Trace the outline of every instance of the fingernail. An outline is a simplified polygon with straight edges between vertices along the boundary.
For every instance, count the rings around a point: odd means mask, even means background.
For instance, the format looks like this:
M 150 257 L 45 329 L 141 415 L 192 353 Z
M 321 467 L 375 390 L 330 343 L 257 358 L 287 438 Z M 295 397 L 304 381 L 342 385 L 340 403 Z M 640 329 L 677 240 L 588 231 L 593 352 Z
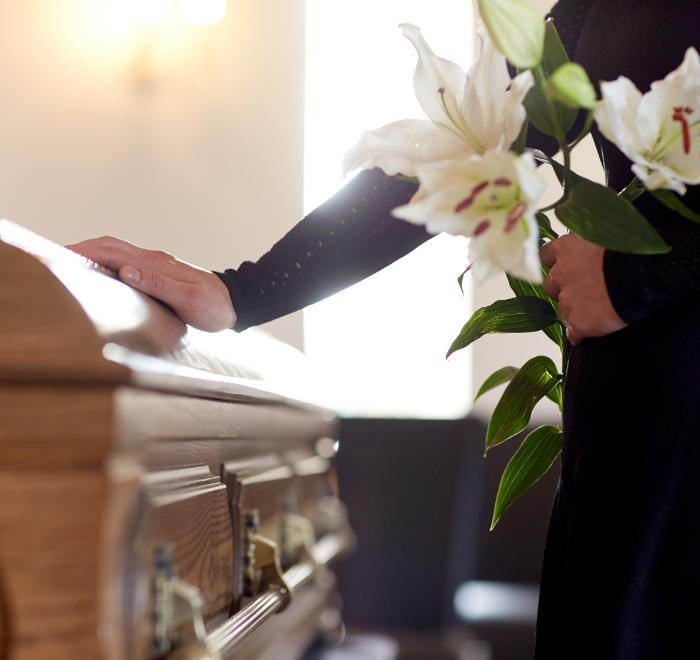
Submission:
M 123 266 L 120 271 L 120 276 L 122 280 L 130 284 L 136 284 L 140 283 L 141 279 L 141 272 L 139 269 L 129 266 Z

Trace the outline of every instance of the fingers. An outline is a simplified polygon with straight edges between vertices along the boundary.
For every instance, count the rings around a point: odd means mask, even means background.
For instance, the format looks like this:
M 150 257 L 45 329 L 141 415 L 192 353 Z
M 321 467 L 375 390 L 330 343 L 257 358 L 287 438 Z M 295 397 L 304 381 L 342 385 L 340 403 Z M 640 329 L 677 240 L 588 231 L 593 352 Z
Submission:
M 118 271 L 124 266 L 128 265 L 148 270 L 162 272 L 169 276 L 175 275 L 179 263 L 170 255 L 164 252 L 144 249 L 125 241 L 111 237 L 104 237 L 85 241 L 66 247 L 107 268 Z
M 65 246 L 69 249 L 103 266 L 117 271 L 128 261 L 127 256 L 140 249 L 136 246 L 125 241 L 111 237 L 101 237 L 80 242 L 76 244 Z
M 564 305 L 560 303 L 558 309 L 558 315 L 561 322 L 564 325 L 567 339 L 572 345 L 578 345 L 584 337 L 569 320 L 569 311 Z
M 119 270 L 121 280 L 132 287 L 169 305 L 180 319 L 196 328 L 209 332 L 215 332 L 236 326 L 237 318 L 228 290 L 223 282 L 215 274 L 208 271 L 196 271 L 196 281 L 188 282 L 179 281 L 168 277 L 158 272 L 126 265 Z
M 128 265 L 119 268 L 119 275 L 121 280 L 132 287 L 146 294 L 164 302 L 176 310 L 182 310 L 186 309 L 190 301 L 192 285 L 173 280 L 157 272 Z
M 561 290 L 561 288 L 551 273 L 546 275 L 543 281 L 543 288 L 545 292 L 551 300 L 559 301 L 559 297 Z
M 556 262 L 556 256 L 555 249 L 556 251 L 555 241 L 549 241 L 542 246 L 539 251 L 540 260 L 542 264 L 546 267 L 550 269 L 553 267 Z
M 575 328 L 575 327 L 569 324 L 566 329 L 566 333 L 568 341 L 574 346 L 578 346 L 585 337 L 579 332 Z

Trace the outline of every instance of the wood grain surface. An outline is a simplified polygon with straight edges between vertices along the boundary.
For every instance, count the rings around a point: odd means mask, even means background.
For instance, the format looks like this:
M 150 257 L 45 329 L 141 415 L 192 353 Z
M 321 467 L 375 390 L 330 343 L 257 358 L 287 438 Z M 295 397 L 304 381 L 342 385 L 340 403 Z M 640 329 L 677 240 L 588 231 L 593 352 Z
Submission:
M 12 622 L 12 660 L 69 660 L 98 658 L 97 620 L 98 604 L 98 563 L 104 505 L 108 490 L 107 478 L 101 470 L 15 471 L 0 470 L 0 570 L 2 574 L 5 598 Z
M 171 543 L 180 578 L 203 592 L 208 630 L 226 620 L 236 603 L 236 562 L 241 560 L 240 511 L 243 507 L 261 511 L 262 529 L 277 538 L 285 511 L 303 509 L 313 513 L 313 499 L 329 493 L 328 461 L 313 459 L 313 445 L 320 436 L 334 436 L 337 425 L 333 414 L 262 387 L 256 391 L 254 380 L 238 381 L 227 350 L 202 352 L 199 362 L 196 344 L 187 348 L 186 326 L 166 307 L 91 267 L 69 252 L 27 232 L 19 243 L 36 256 L 7 243 L 7 222 L 0 243 L 0 660 L 148 660 L 152 633 L 153 561 L 156 548 Z M 315 633 L 315 622 L 332 586 L 305 589 L 296 604 L 247 643 L 244 657 L 292 658 Z M 228 375 L 210 375 L 187 364 L 218 364 Z M 222 464 L 230 464 L 229 483 L 222 483 Z M 136 360 L 134 350 L 148 355 Z
M 0 469 L 59 470 L 70 468 L 85 469 L 101 469 L 111 449 L 113 433 L 112 422 L 113 397 L 109 387 L 69 385 L 57 387 L 32 383 L 11 385 L 0 383 Z
M 228 617 L 232 600 L 233 566 L 232 532 L 225 487 L 218 476 L 214 477 L 206 466 L 147 474 L 144 479 L 144 487 L 152 512 L 146 514 L 152 522 L 148 533 L 152 536 L 150 546 L 157 546 L 164 543 L 172 544 L 174 548 L 174 558 L 181 579 L 201 590 L 205 600 L 204 615 L 206 627 L 210 628 L 221 623 Z
M 37 259 L 18 249 L 0 242 L 0 356 L 0 379 L 25 381 L 30 379 L 53 380 L 75 380 L 126 381 L 129 371 L 124 367 L 103 359 L 102 350 L 104 343 L 78 302 L 58 279 Z

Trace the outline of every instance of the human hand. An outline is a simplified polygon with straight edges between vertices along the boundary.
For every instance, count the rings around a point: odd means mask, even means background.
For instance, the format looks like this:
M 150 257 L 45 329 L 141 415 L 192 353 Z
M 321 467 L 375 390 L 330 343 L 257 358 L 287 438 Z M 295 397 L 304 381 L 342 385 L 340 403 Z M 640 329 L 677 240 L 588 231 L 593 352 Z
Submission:
M 551 299 L 558 301 L 559 316 L 566 327 L 568 340 L 574 345 L 578 345 L 584 338 L 604 336 L 628 326 L 616 312 L 610 300 L 603 273 L 603 262 L 604 248 L 572 234 L 566 234 L 544 245 L 540 250 L 540 260 L 550 271 L 543 281 L 544 290 Z
M 227 288 L 217 275 L 177 259 L 168 253 L 144 249 L 122 240 L 110 237 L 103 237 L 85 241 L 66 247 L 105 267 L 118 272 L 121 280 L 132 287 L 169 305 L 184 323 L 205 331 L 214 332 L 233 327 L 236 322 L 236 314 Z

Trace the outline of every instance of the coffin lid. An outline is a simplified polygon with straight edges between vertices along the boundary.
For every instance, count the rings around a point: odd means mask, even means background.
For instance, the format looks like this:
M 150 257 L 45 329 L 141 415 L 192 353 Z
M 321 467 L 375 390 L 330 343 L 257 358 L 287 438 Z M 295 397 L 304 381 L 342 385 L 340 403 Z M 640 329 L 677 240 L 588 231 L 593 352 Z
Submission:
M 261 331 L 252 329 L 240 334 L 228 330 L 217 333 L 205 333 L 187 326 L 174 315 L 168 307 L 122 283 L 115 273 L 12 222 L 0 219 L 0 381 L 44 381 L 91 382 L 114 385 L 123 383 L 151 389 L 164 390 L 221 399 L 256 399 L 316 403 L 311 369 L 302 353 Z

